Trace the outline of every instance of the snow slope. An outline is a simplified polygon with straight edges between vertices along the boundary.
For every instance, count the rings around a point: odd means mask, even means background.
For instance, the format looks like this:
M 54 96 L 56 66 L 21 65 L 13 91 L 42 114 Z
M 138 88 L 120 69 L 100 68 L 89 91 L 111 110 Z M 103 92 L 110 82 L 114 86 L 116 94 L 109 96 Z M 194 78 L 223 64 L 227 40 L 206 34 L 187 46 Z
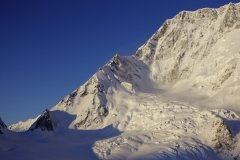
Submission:
M 172 19 L 166 21 L 152 37 L 131 56 L 114 56 L 106 65 L 102 67 L 85 83 L 55 105 L 50 111 L 45 122 L 52 125 L 53 131 L 41 131 L 44 129 L 33 127 L 43 122 L 38 120 L 44 117 L 45 113 L 32 120 L 12 125 L 0 138 L 0 157 L 16 159 L 20 157 L 24 159 L 32 159 L 36 157 L 47 159 L 101 159 L 204 159 L 240 159 L 240 121 L 239 117 L 240 107 L 238 102 L 240 93 L 240 70 L 239 66 L 240 50 L 240 5 L 231 3 L 217 9 L 204 8 L 193 12 L 182 11 Z M 37 145 L 35 149 L 31 149 L 31 144 Z M 30 149 L 33 154 L 25 155 Z M 31 127 L 37 128 L 33 131 L 27 129 Z M 66 152 L 65 148 L 72 148 Z

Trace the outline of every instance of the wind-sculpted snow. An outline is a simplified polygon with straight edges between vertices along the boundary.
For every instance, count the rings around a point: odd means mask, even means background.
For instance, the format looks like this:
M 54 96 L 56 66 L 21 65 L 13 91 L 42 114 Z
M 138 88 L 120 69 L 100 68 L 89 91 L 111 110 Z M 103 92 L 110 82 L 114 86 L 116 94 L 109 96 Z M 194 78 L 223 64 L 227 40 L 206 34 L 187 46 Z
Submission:
M 225 159 L 240 159 L 240 120 L 239 116 L 240 110 L 240 66 L 240 4 L 231 3 L 218 9 L 201 9 L 194 12 L 181 12 L 172 19 L 166 21 L 154 35 L 142 46 L 136 52 L 133 56 L 124 56 L 116 55 L 105 65 L 99 68 L 95 74 L 84 84 L 65 97 L 52 108 L 46 118 L 51 120 L 53 132 L 43 132 L 39 129 L 33 132 L 26 132 L 32 139 L 36 138 L 50 149 L 59 140 L 67 147 L 73 147 L 68 159 L 76 159 L 79 151 L 76 147 L 85 148 L 92 159 L 178 159 L 184 160 L 189 159 L 199 160 L 208 159 Z M 36 118 L 10 126 L 9 129 L 16 131 L 25 131 L 29 128 L 35 128 L 40 125 L 42 115 Z M 52 156 L 56 159 L 64 159 L 64 156 Z M 62 151 L 60 145 L 57 149 Z

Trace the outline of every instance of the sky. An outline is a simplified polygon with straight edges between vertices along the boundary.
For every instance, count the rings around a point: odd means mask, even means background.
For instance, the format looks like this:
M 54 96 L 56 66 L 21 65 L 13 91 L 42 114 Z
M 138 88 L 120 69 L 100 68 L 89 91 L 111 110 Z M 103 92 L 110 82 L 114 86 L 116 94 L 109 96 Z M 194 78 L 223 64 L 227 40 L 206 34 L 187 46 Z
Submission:
M 74 90 L 86 82 L 100 67 L 104 65 L 116 54 L 123 56 L 131 55 L 152 36 L 163 23 L 166 19 L 170 19 L 183 10 L 190 11 L 194 11 L 201 8 L 217 8 L 230 2 L 227 0 L 163 0 L 71 0 L 0 0 L 0 116 L 7 125 L 9 125 L 35 117 L 43 112 L 46 108 L 50 109 L 58 102 Z M 233 0 L 231 2 L 235 3 L 240 2 Z

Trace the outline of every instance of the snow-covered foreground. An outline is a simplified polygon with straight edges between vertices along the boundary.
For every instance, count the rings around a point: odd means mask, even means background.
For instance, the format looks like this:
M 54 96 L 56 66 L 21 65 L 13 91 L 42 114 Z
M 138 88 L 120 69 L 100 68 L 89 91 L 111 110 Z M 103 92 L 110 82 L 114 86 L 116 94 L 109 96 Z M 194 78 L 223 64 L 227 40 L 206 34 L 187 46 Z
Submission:
M 236 4 L 231 3 L 218 9 L 205 8 L 194 12 L 181 12 L 172 19 L 166 21 L 152 37 L 131 56 L 122 57 L 118 55 L 114 56 L 107 64 L 102 67 L 85 83 L 55 105 L 50 111 L 46 110 L 43 114 L 33 119 L 15 124 L 10 126 L 8 131 L 2 124 L 0 139 L 0 157 L 4 159 L 137 159 L 167 159 L 198 160 L 211 159 L 215 160 L 240 159 L 240 103 L 240 51 L 240 3 Z
M 78 130 L 70 129 L 67 127 L 76 117 L 75 115 L 71 115 L 65 112 L 59 111 L 52 111 L 50 114 L 52 118 L 55 122 L 53 123 L 54 131 L 50 132 L 42 132 L 40 129 L 33 132 L 29 130 L 25 132 L 13 132 L 9 130 L 4 130 L 4 134 L 0 136 L 0 153 L 1 159 L 6 160 L 12 160 L 17 159 L 28 160 L 57 159 L 61 160 L 70 159 L 98 159 L 96 155 L 93 152 L 92 147 L 96 140 L 100 140 L 120 134 L 120 132 L 111 126 L 107 126 L 106 128 L 98 130 Z M 112 132 L 109 134 L 103 134 L 108 131 L 109 130 Z
M 132 95 L 132 93 L 120 90 L 117 94 L 117 101 L 115 101 L 117 108 L 113 108 L 111 116 L 119 121 L 102 129 L 92 130 L 80 130 L 68 128 L 77 116 L 62 111 L 50 111 L 50 115 L 53 122 L 54 131 L 50 132 L 47 131 L 43 132 L 39 129 L 34 131 L 29 131 L 16 133 L 8 130 L 4 130 L 4 134 L 0 136 L 0 154 L 2 159 L 100 159 L 194 159 L 232 159 L 239 156 L 240 142 L 240 119 L 236 113 L 223 109 L 213 110 L 207 110 L 203 108 L 189 104 L 178 102 L 170 102 L 164 101 L 156 95 L 147 93 L 140 93 Z M 227 135 L 228 129 L 224 128 L 222 137 L 215 136 L 218 130 L 225 127 L 213 126 L 216 121 L 222 122 L 226 122 L 232 132 L 233 139 Z M 220 143 L 221 147 L 217 148 L 222 154 L 218 154 L 213 148 L 215 144 L 214 138 Z

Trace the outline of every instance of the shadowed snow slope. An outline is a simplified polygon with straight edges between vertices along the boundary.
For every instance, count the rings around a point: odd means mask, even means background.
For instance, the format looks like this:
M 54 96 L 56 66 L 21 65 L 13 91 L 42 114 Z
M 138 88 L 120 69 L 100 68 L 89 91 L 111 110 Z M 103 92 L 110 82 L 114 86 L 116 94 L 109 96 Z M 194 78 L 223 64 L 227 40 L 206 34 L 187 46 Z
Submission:
M 166 21 L 152 37 L 131 56 L 124 57 L 116 55 L 105 65 L 99 69 L 88 81 L 59 102 L 49 111 L 47 116 L 42 115 L 36 118 L 10 126 L 7 133 L 0 137 L 0 157 L 21 157 L 25 159 L 32 159 L 36 157 L 43 159 L 153 159 L 196 159 L 200 160 L 207 159 L 240 159 L 240 121 L 239 117 L 240 109 L 239 99 L 240 94 L 240 5 L 231 3 L 218 9 L 201 9 L 194 12 L 181 12 L 172 19 Z M 36 124 L 42 124 L 43 117 L 47 117 L 45 122 L 51 122 L 53 131 L 48 132 L 45 127 L 36 128 Z M 30 144 L 37 145 L 33 150 Z M 31 133 L 30 127 L 35 129 Z M 31 149 L 31 154 L 27 154 Z

